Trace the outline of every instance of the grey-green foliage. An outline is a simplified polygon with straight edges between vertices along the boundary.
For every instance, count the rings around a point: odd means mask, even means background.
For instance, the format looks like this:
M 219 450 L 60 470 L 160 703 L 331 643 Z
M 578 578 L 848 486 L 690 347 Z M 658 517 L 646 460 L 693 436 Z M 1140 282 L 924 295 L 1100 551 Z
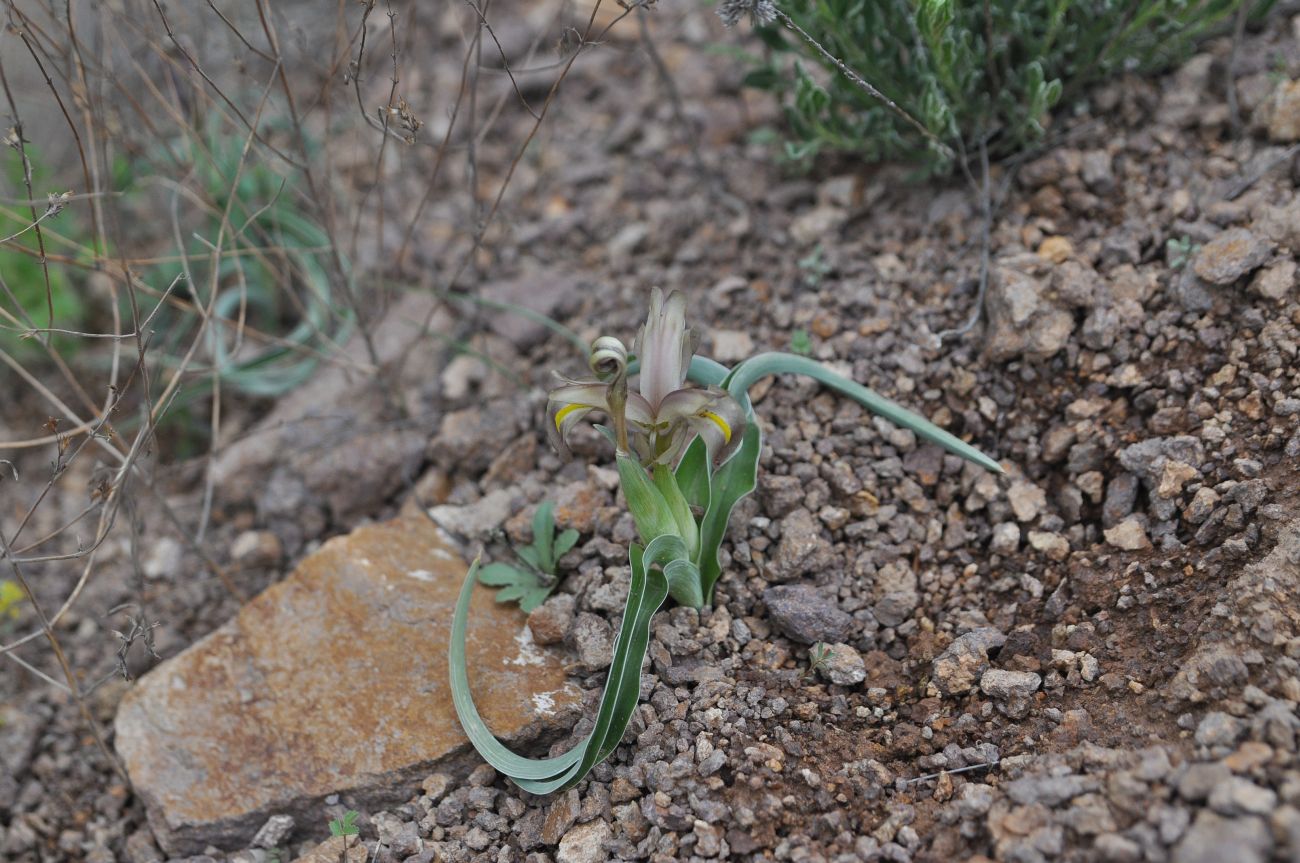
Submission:
M 559 559 L 573 547 L 579 537 L 578 531 L 570 528 L 556 536 L 554 517 L 554 502 L 546 501 L 539 505 L 533 520 L 533 543 L 528 546 L 517 546 L 514 550 L 525 566 L 521 567 L 505 563 L 492 563 L 481 568 L 477 579 L 484 585 L 500 588 L 496 595 L 496 602 L 517 601 L 523 611 L 530 612 L 547 598 L 558 582 L 556 571 Z
M 1123 71 L 1152 71 L 1183 58 L 1199 40 L 1231 18 L 1242 0 L 986 0 L 780 0 L 778 6 L 793 22 L 923 125 L 931 139 L 854 84 L 823 56 L 779 21 L 758 31 L 772 52 L 746 79 L 749 85 L 778 92 L 785 104 L 790 136 L 784 145 L 787 158 L 805 162 L 823 150 L 848 151 L 872 161 L 894 160 L 918 163 L 929 172 L 952 170 L 956 153 L 972 152 L 985 139 L 993 157 L 1018 153 L 1044 135 L 1043 120 L 1053 105 L 1076 98 L 1085 87 Z M 1274 0 L 1257 0 L 1251 15 L 1262 15 Z M 809 72 L 809 61 L 823 70 Z

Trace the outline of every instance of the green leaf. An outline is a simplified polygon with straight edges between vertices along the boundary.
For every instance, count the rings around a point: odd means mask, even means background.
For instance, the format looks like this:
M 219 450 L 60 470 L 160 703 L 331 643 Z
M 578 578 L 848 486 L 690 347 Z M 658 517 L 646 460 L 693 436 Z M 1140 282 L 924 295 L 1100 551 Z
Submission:
M 702 438 L 697 437 L 688 447 L 676 469 L 676 479 L 678 487 L 689 505 L 703 511 L 707 509 L 710 497 L 710 466 L 706 445 Z
M 804 357 L 780 353 L 765 353 L 750 358 L 737 366 L 733 371 L 727 386 L 730 392 L 749 409 L 748 388 L 767 375 L 786 373 L 800 374 L 813 378 L 827 387 L 851 398 L 869 410 L 882 416 L 899 426 L 909 429 L 925 440 L 940 446 L 995 473 L 1005 473 L 999 464 L 976 448 L 935 425 L 926 419 L 881 396 L 870 389 L 833 372 L 817 362 Z
M 591 733 L 578 745 L 559 756 L 537 759 L 521 757 L 496 739 L 476 709 L 469 684 L 466 657 L 466 633 L 469 605 L 479 563 L 476 559 L 467 574 L 454 612 L 448 662 L 453 701 L 461 725 L 476 750 L 486 761 L 529 793 L 545 794 L 573 786 L 617 747 L 639 699 L 641 666 L 648 644 L 650 619 L 668 595 L 668 583 L 663 573 L 653 567 L 671 562 L 681 542 L 661 537 L 650 543 L 644 554 L 639 546 L 633 545 L 629 552 L 631 575 L 628 597 L 605 686 Z
M 663 495 L 651 481 L 645 470 L 636 460 L 621 454 L 616 460 L 622 489 L 642 541 L 648 543 L 663 535 L 676 535 L 677 525 L 668 504 Z
M 540 587 L 525 592 L 519 601 L 519 606 L 522 611 L 526 613 L 530 613 L 544 602 L 549 596 L 551 592 L 551 588 Z
M 542 561 L 553 562 L 553 541 L 555 530 L 554 515 L 554 503 L 548 499 L 539 505 L 533 519 L 533 547 L 537 549 Z
M 342 819 L 331 819 L 328 824 L 331 835 L 337 837 L 342 836 L 359 835 L 359 827 L 355 824 L 356 820 L 359 816 L 359 812 L 352 810 L 347 810 Z
M 516 554 L 528 564 L 536 570 L 547 571 L 548 567 L 553 569 L 553 561 L 544 560 L 540 551 L 534 546 L 519 546 L 515 548 Z
M 662 495 L 677 527 L 676 533 L 684 540 L 687 552 L 685 557 L 692 558 L 699 547 L 699 537 L 698 528 L 687 501 L 677 483 L 674 472 L 664 464 L 654 466 L 652 477 L 653 485 Z
M 578 531 L 572 527 L 562 532 L 556 539 L 554 545 L 554 558 L 556 561 L 573 548 L 580 536 Z
M 700 525 L 701 539 L 698 559 L 703 601 L 711 604 L 714 586 L 721 573 L 721 566 L 718 556 L 721 543 L 725 535 L 732 512 L 737 503 L 755 489 L 757 481 L 758 460 L 761 450 L 761 431 L 752 411 L 746 394 L 742 402 L 749 416 L 740 446 L 728 461 L 714 472 L 711 483 L 712 497 Z
M 522 580 L 529 578 L 530 574 L 508 564 L 502 563 L 493 563 L 484 567 L 478 576 L 480 583 L 489 586 L 501 586 L 517 584 Z

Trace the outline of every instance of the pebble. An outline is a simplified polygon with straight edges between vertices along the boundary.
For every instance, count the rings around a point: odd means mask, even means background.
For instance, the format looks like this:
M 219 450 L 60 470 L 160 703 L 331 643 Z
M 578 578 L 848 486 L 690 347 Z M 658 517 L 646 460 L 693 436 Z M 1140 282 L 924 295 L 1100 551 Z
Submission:
M 1023 522 L 1033 522 L 1046 507 L 1046 495 L 1043 489 L 1032 483 L 1024 480 L 1018 480 L 1011 485 L 1007 493 L 1007 498 L 1018 521 Z
M 1000 669 L 989 669 L 980 677 L 980 688 L 987 695 L 1001 699 L 1027 698 L 1035 693 L 1042 683 L 1042 678 L 1038 673 L 1012 671 Z
M 589 670 L 597 670 L 608 667 L 611 662 L 614 636 L 610 623 L 604 617 L 588 612 L 582 612 L 577 617 L 572 629 L 571 638 L 580 663 Z
M 844 686 L 855 685 L 864 681 L 867 675 L 864 659 L 852 646 L 841 643 L 826 645 L 826 653 L 816 669 L 818 674 L 832 683 Z
M 1195 733 L 1195 739 L 1198 744 L 1205 746 L 1233 746 L 1245 731 L 1244 722 L 1228 714 L 1218 711 L 1213 711 L 1206 714 L 1197 726 Z
M 1014 554 L 1019 548 L 1021 536 L 1020 526 L 1013 522 L 1002 522 L 994 527 L 989 546 L 991 552 L 1004 555 Z
M 778 585 L 763 592 L 763 600 L 767 607 L 769 617 L 778 630 L 794 641 L 809 645 L 818 642 L 836 643 L 845 641 L 854 629 L 854 619 L 839 607 L 832 595 L 812 585 Z
M 1207 810 L 1201 810 L 1192 826 L 1173 850 L 1172 861 L 1178 863 L 1266 863 L 1273 844 L 1267 825 L 1258 817 L 1226 818 Z
M 1235 228 L 1224 231 L 1204 245 L 1197 256 L 1193 267 L 1196 275 L 1207 282 L 1217 285 L 1229 285 L 1262 265 L 1272 252 L 1272 243 L 1244 228 Z
M 983 627 L 966 633 L 956 638 L 931 664 L 931 674 L 936 687 L 945 694 L 957 695 L 970 691 L 989 667 L 988 651 L 1000 647 L 1006 643 L 1007 637 L 999 630 L 992 627 Z
M 613 830 L 605 820 L 598 819 L 574 827 L 567 832 L 560 841 L 556 856 L 556 863 L 604 863 L 610 858 L 603 846 L 613 837 Z
M 269 849 L 281 846 L 292 833 L 296 826 L 294 818 L 289 815 L 280 814 L 271 816 L 257 832 L 251 842 L 252 847 Z
M 1271 812 L 1277 805 L 1277 794 L 1270 789 L 1264 788 L 1244 778 L 1233 776 L 1226 781 L 1219 783 L 1211 790 L 1208 800 L 1209 807 L 1222 815 L 1242 815 L 1246 814 L 1265 815 Z
M 536 643 L 540 645 L 548 645 L 560 643 L 567 638 L 574 624 L 575 616 L 575 598 L 568 594 L 558 594 L 550 597 L 530 613 L 528 619 L 528 626 Z
M 1145 527 L 1137 518 L 1129 517 L 1111 527 L 1104 529 L 1103 536 L 1108 543 L 1120 549 L 1129 551 L 1145 549 L 1151 546 Z

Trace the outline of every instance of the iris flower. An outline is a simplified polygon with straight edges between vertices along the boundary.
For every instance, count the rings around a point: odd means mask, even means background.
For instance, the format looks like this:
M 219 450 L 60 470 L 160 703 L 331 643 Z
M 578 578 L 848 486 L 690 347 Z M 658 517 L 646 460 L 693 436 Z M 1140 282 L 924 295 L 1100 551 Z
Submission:
M 740 445 L 746 415 L 738 402 L 722 388 L 689 386 L 685 381 L 693 351 L 685 321 L 685 297 L 675 290 L 665 299 L 657 287 L 651 293 L 649 314 L 634 343 L 640 367 L 638 391 L 628 391 L 626 379 L 627 353 L 621 342 L 608 336 L 594 342 L 590 365 L 599 379 L 581 381 L 565 380 L 549 394 L 547 431 L 554 447 L 563 454 L 568 455 L 567 439 L 576 425 L 594 410 L 609 416 L 620 452 L 635 455 L 642 465 L 674 467 L 694 437 L 702 437 L 712 461 L 719 465 Z

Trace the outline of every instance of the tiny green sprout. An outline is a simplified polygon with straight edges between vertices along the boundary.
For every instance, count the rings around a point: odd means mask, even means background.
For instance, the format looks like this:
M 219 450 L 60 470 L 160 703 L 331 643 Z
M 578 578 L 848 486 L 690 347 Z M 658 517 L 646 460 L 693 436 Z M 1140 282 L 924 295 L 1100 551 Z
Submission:
M 807 356 L 811 354 L 812 350 L 812 343 L 808 332 L 803 329 L 795 329 L 791 335 L 790 346 L 791 351 L 796 354 L 802 356 Z
M 349 810 L 344 813 L 342 819 L 331 819 L 328 824 L 330 834 L 335 837 L 359 835 L 360 830 L 359 826 L 355 823 L 360 813 L 354 810 Z
M 817 642 L 810 647 L 809 654 L 809 665 L 805 677 L 812 677 L 818 669 L 824 666 L 827 662 L 831 654 L 831 646 L 823 642 Z
M 0 581 L 0 618 L 16 619 L 19 615 L 18 605 L 26 598 L 26 594 L 16 582 L 7 579 Z
M 1190 237 L 1185 236 L 1176 239 L 1171 237 L 1166 243 L 1166 257 L 1168 265 L 1173 269 L 1180 269 L 1186 265 L 1194 254 L 1200 249 L 1200 245 L 1193 243 Z
M 996 461 L 936 425 L 806 357 L 788 353 L 766 353 L 751 357 L 731 368 L 692 353 L 690 335 L 685 323 L 685 296 L 674 291 L 666 298 L 656 289 L 651 292 L 649 316 L 637 339 L 635 360 L 617 338 L 604 336 L 594 341 L 588 362 L 596 380 L 561 381 L 548 400 L 547 431 L 558 452 L 567 455 L 566 439 L 590 413 L 604 414 L 611 428 L 599 427 L 613 443 L 619 481 L 641 541 L 630 545 L 628 593 L 603 690 L 588 735 L 565 753 L 547 758 L 523 758 L 500 742 L 479 715 L 469 684 L 466 651 L 469 605 L 476 580 L 502 585 L 507 599 L 533 600 L 542 583 L 520 584 L 494 565 L 480 570 L 477 559 L 468 571 L 454 611 L 448 655 L 449 679 L 456 713 L 470 742 L 485 760 L 526 792 L 542 795 L 571 788 L 618 747 L 640 698 L 642 664 L 649 648 L 651 619 L 669 597 L 685 607 L 700 608 L 713 602 L 715 585 L 722 572 L 720 548 L 735 506 L 755 489 L 763 436 L 748 393 L 758 381 L 773 375 L 803 374 L 924 439 L 998 474 L 1004 471 Z M 561 534 L 543 555 L 553 533 L 550 508 L 540 507 L 532 551 L 519 555 L 540 573 L 570 546 Z M 814 664 L 826 661 L 831 648 L 823 644 L 810 655 Z M 815 252 L 806 268 L 824 274 L 819 251 Z M 636 390 L 628 386 L 632 376 L 638 376 Z
M 555 532 L 554 505 L 553 501 L 544 501 L 538 507 L 533 519 L 533 540 L 530 546 L 515 546 L 514 551 L 526 566 L 520 567 L 505 563 L 493 563 L 483 567 L 478 574 L 479 583 L 499 589 L 495 598 L 498 603 L 517 601 L 523 612 L 530 612 L 542 603 L 558 585 L 557 571 L 559 559 L 575 545 L 579 537 L 578 531 L 570 527 L 557 536 Z
M 823 248 L 819 243 L 809 255 L 799 260 L 798 265 L 804 274 L 804 281 L 810 287 L 816 287 L 824 276 L 831 271 L 832 267 L 830 263 L 825 260 Z

